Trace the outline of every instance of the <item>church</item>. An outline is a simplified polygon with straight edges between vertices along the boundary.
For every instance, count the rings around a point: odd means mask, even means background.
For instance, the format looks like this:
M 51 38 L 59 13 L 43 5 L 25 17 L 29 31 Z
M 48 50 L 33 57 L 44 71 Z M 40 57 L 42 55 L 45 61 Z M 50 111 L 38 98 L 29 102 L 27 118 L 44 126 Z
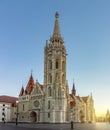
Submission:
M 28 82 L 26 88 L 22 87 L 19 96 L 18 112 L 19 114 L 18 120 L 22 122 L 46 123 L 67 123 L 72 121 L 77 122 L 94 122 L 95 120 L 95 116 L 94 101 L 92 95 L 82 97 L 78 96 L 76 96 L 76 91 L 74 82 L 71 94 L 69 92 L 69 86 L 67 81 L 66 72 L 66 60 L 67 54 L 66 49 L 63 38 L 62 37 L 60 33 L 59 17 L 59 13 L 57 11 L 55 14 L 55 19 L 54 30 L 52 35 L 49 41 L 46 41 L 46 43 L 44 49 L 44 82 L 45 83 L 41 84 L 37 81 L 35 82 L 33 78 L 32 74 L 31 74 Z

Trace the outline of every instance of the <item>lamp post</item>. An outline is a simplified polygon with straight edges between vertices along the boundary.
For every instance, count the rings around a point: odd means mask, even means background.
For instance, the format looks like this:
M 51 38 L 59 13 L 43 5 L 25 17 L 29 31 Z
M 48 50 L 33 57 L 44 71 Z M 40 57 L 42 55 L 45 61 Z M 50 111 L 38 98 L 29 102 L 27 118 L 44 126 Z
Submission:
M 71 110 L 71 129 L 74 129 L 73 118 L 73 112 Z
M 19 101 L 17 99 L 16 104 L 16 125 L 18 125 L 18 113 L 19 115 L 18 110 L 18 105 Z

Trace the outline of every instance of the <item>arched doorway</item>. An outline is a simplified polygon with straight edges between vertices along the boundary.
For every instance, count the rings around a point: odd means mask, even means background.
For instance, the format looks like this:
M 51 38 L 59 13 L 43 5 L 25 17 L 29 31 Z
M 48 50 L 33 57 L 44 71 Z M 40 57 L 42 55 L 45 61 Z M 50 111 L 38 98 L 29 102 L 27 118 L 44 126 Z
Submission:
M 36 122 L 37 120 L 37 113 L 33 111 L 30 113 L 30 121 L 32 122 Z
M 80 119 L 81 123 L 84 123 L 84 114 L 82 110 L 81 109 L 79 113 L 80 115 Z

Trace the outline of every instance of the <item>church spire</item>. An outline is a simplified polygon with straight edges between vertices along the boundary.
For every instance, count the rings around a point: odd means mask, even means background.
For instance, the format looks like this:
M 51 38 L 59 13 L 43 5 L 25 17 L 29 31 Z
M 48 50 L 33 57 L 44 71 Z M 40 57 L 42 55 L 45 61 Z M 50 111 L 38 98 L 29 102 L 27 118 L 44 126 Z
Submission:
M 62 37 L 61 36 L 60 32 L 59 19 L 58 20 L 59 16 L 59 13 L 57 11 L 55 14 L 55 21 L 53 34 L 51 38 L 50 39 L 51 44 L 57 45 L 63 45 L 64 42 Z M 54 43 L 55 43 L 56 44 L 54 44 Z
M 72 93 L 75 97 L 76 94 L 76 91 L 74 81 L 73 79 L 73 84 Z
M 30 94 L 34 87 L 34 80 L 32 75 L 32 71 L 31 74 L 31 75 L 27 85 L 25 90 L 26 94 Z
M 55 17 L 55 23 L 54 28 L 53 37 L 60 37 L 60 30 L 58 18 L 59 18 L 59 14 L 60 13 L 56 12 Z

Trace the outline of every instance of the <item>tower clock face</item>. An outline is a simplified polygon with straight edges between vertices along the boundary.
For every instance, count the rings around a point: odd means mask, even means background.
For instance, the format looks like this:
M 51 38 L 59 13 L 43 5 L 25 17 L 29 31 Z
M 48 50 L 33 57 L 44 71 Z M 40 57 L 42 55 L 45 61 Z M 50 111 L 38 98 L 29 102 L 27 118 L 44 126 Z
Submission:
M 35 107 L 39 107 L 39 101 L 35 101 L 34 104 Z

